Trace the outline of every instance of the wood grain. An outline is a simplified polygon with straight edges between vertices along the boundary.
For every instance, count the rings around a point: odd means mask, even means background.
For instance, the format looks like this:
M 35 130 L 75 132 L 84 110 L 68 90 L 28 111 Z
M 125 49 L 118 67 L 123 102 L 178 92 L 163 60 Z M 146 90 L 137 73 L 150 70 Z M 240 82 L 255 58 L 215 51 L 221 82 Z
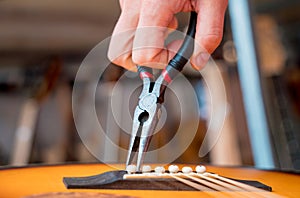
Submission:
M 162 191 L 140 190 L 81 190 L 79 189 L 73 190 L 66 189 L 62 181 L 62 177 L 80 177 L 102 173 L 108 171 L 119 169 L 123 169 L 125 165 L 115 165 L 114 168 L 101 164 L 78 164 L 76 165 L 64 165 L 42 166 L 38 166 L 19 168 L 2 168 L 0 171 L 0 193 L 1 197 L 20 197 L 44 194 L 58 192 L 64 192 L 71 193 L 75 192 L 106 193 L 116 195 L 140 197 L 171 197 L 205 197 L 257 197 L 257 194 L 252 194 L 248 192 L 242 193 L 228 192 L 225 194 L 221 192 L 208 192 L 186 191 Z M 216 173 L 223 176 L 239 179 L 256 180 L 272 187 L 273 189 L 274 196 L 280 195 L 284 197 L 300 197 L 299 174 L 283 173 L 282 172 L 257 170 L 252 168 L 239 168 L 221 167 L 207 166 L 208 171 Z M 265 197 L 263 194 L 259 197 Z

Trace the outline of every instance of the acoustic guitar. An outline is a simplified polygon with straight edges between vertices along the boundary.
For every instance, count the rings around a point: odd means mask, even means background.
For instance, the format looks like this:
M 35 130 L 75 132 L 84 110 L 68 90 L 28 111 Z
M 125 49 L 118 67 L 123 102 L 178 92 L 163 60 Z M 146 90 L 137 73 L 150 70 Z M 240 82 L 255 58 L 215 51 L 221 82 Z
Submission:
M 37 198 L 50 197 L 101 197 L 147 197 L 151 198 L 166 197 L 180 198 L 187 197 L 295 197 L 300 197 L 300 176 L 296 173 L 289 173 L 277 171 L 268 171 L 253 169 L 255 168 L 206 166 L 207 172 L 213 173 L 231 181 L 242 180 L 252 180 L 257 181 L 272 188 L 271 192 L 263 190 L 249 190 L 205 190 L 201 191 L 197 190 L 166 190 L 162 189 L 150 190 L 138 190 L 133 186 L 129 186 L 129 189 L 121 189 L 117 187 L 110 189 L 68 189 L 63 180 L 67 177 L 83 177 L 100 174 L 106 172 L 124 169 L 124 165 L 118 165 L 110 166 L 103 164 L 66 164 L 62 165 L 32 165 L 24 167 L 2 167 L 0 170 L 0 197 L 6 198 L 19 197 Z M 209 188 L 216 186 L 220 186 L 216 183 L 207 181 L 205 185 Z M 190 183 L 197 183 L 195 180 Z M 194 168 L 196 166 L 188 165 Z M 139 179 L 135 180 L 139 183 Z M 183 165 L 179 165 L 181 168 Z M 195 185 L 200 185 L 200 183 Z

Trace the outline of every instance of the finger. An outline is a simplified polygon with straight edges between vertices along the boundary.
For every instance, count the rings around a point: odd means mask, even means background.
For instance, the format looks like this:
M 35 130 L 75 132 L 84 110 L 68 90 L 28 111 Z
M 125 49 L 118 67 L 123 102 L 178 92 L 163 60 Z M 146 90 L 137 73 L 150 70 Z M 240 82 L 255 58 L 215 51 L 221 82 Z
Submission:
M 227 0 L 198 0 L 195 6 L 196 12 L 198 13 L 197 24 L 195 39 L 196 43 L 195 44 L 195 48 L 193 56 L 191 58 L 191 63 L 194 68 L 198 70 L 202 68 L 207 62 L 211 54 L 221 42 L 223 34 L 224 17 L 227 6 Z
M 148 64 L 144 62 L 144 64 L 140 63 L 140 65 L 142 65 L 158 69 L 164 69 L 169 61 L 172 59 L 177 52 L 181 45 L 183 40 L 177 40 L 170 42 L 166 47 L 165 52 L 161 52 L 167 54 L 162 54 L 162 55 L 159 60 L 155 60 L 151 62 L 148 63 Z M 176 30 L 178 25 L 178 22 L 175 16 L 174 17 L 169 25 L 164 37 L 164 41 L 168 36 L 168 35 Z M 163 56 L 163 61 L 161 61 L 161 60 Z
M 165 37 L 169 36 L 167 35 L 169 34 L 176 30 L 178 26 L 178 21 L 176 17 L 174 15 L 171 21 L 168 26 L 168 32 L 166 33 L 168 33 Z
M 119 0 L 119 4 L 121 8 L 122 11 L 123 9 L 124 2 L 127 0 Z
M 171 42 L 167 45 L 168 55 L 168 61 L 167 59 L 168 63 L 175 55 L 177 53 L 183 42 L 182 38 L 181 40 L 175 40 Z
M 119 2 L 121 3 L 122 11 L 114 30 L 111 39 L 108 52 L 108 57 L 113 63 L 121 66 L 127 69 L 136 71 L 136 66 L 132 60 L 132 55 L 133 39 L 135 34 L 135 30 L 138 24 L 140 8 L 141 4 L 139 0 L 123 0 Z
M 172 20 L 174 24 L 174 14 L 170 8 L 172 5 L 167 2 L 169 1 L 158 1 L 144 0 L 143 2 L 142 0 L 141 11 L 138 26 L 135 36 L 133 46 L 132 58 L 134 63 L 141 65 L 148 66 L 155 68 L 162 68 L 166 65 L 168 58 L 168 52 L 164 45 L 164 41 L 168 31 L 167 27 L 172 25 Z

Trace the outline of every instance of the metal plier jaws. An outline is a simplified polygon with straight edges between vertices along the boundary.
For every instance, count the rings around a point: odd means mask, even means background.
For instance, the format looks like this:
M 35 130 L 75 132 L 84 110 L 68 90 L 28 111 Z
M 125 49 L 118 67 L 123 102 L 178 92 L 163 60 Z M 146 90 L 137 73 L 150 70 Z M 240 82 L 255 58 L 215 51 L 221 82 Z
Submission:
M 183 68 L 192 54 L 194 49 L 194 40 L 196 28 L 197 15 L 195 12 L 191 12 L 190 20 L 189 25 L 186 36 L 182 45 L 174 57 L 170 60 L 168 64 L 156 81 L 154 82 L 154 77 L 151 69 L 147 67 L 142 66 L 138 66 L 138 70 L 140 77 L 143 81 L 143 86 L 142 91 L 139 97 L 139 101 L 136 107 L 134 112 L 132 132 L 129 147 L 127 159 L 126 166 L 132 164 L 133 159 L 137 152 L 137 161 L 136 165 L 137 171 L 140 171 L 144 158 L 145 154 L 147 151 L 152 137 L 157 125 L 161 112 L 161 105 L 164 100 L 164 94 L 167 86 L 177 75 Z
M 155 129 L 160 116 L 160 110 L 161 104 L 156 102 L 159 96 L 159 92 L 153 88 L 151 91 L 152 82 L 151 80 L 152 76 L 152 72 L 150 78 L 150 74 L 148 71 L 148 77 L 143 77 L 143 88 L 141 93 L 139 97 L 139 101 L 137 106 L 134 112 L 132 132 L 131 137 L 127 160 L 126 165 L 130 165 L 136 153 L 138 150 L 137 157 L 137 170 L 139 170 L 145 154 L 149 146 L 150 141 Z M 147 69 L 139 66 L 139 70 L 145 70 Z

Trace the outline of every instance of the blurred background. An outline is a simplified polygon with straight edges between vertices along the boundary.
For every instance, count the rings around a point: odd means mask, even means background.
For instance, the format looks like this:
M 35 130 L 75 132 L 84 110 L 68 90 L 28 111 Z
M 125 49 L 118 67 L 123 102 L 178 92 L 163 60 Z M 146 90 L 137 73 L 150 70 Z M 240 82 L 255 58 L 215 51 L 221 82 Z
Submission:
M 72 110 L 72 88 L 77 71 L 84 58 L 95 45 L 110 36 L 120 13 L 118 0 L 103 1 L 99 0 L 61 0 L 0 0 L 0 165 L 24 165 L 34 163 L 43 163 L 52 164 L 68 162 L 99 162 L 83 144 L 74 125 Z M 255 50 L 257 56 L 259 84 L 262 91 L 261 95 L 264 105 L 262 109 L 266 116 L 265 125 L 273 162 L 270 167 L 283 170 L 300 170 L 300 11 L 300 2 L 296 0 L 261 0 L 251 2 L 250 17 L 245 20 L 252 20 L 252 31 L 254 36 Z M 184 74 L 194 87 L 198 103 L 197 109 L 193 106 L 185 111 L 195 110 L 201 114 L 197 117 L 198 127 L 196 136 L 187 150 L 176 159 L 173 163 L 208 163 L 222 165 L 257 166 L 257 148 L 251 135 L 255 129 L 249 121 L 245 106 L 245 91 L 239 69 L 236 46 L 244 45 L 235 41 L 234 35 L 240 33 L 232 26 L 231 9 L 226 15 L 223 41 L 212 56 L 222 76 L 226 91 L 226 99 L 216 103 L 227 105 L 226 119 L 217 143 L 207 155 L 199 157 L 199 150 L 206 133 L 210 114 L 209 101 L 206 84 L 201 74 L 190 69 L 185 69 Z M 113 96 L 118 97 L 120 113 L 128 108 L 132 110 L 139 91 L 137 90 L 130 96 L 133 101 L 131 106 L 123 105 L 122 96 L 131 94 L 139 78 L 122 78 L 121 90 L 112 95 L 113 88 L 125 71 L 111 64 L 106 70 L 99 82 L 102 86 L 102 90 L 96 93 L 96 108 L 99 119 L 107 133 L 112 134 L 112 140 L 123 148 L 127 148 L 129 136 L 119 128 L 113 118 L 109 104 Z M 166 145 L 174 135 L 180 119 L 180 113 L 173 107 L 178 104 L 178 97 L 170 90 L 165 105 L 169 116 L 164 125 L 153 141 L 152 149 Z M 82 109 L 82 122 L 87 140 L 98 149 L 106 162 L 117 163 L 124 160 L 124 156 L 105 144 L 105 139 L 94 139 L 98 131 L 84 114 Z M 186 12 L 177 15 L 179 22 L 178 30 L 184 31 L 189 16 Z M 194 133 L 189 127 L 191 120 L 187 119 L 182 121 L 188 135 Z M 183 87 L 177 82 L 177 94 L 187 97 Z M 90 84 L 88 75 L 82 82 L 82 90 L 86 90 Z M 87 105 L 83 95 L 81 99 L 75 104 L 83 108 Z M 164 154 L 153 157 L 152 161 L 159 162 L 164 158 Z M 214 71 L 206 71 L 209 79 L 214 82 Z M 183 143 L 179 142 L 170 152 L 176 152 Z M 129 119 L 124 117 L 124 123 Z

